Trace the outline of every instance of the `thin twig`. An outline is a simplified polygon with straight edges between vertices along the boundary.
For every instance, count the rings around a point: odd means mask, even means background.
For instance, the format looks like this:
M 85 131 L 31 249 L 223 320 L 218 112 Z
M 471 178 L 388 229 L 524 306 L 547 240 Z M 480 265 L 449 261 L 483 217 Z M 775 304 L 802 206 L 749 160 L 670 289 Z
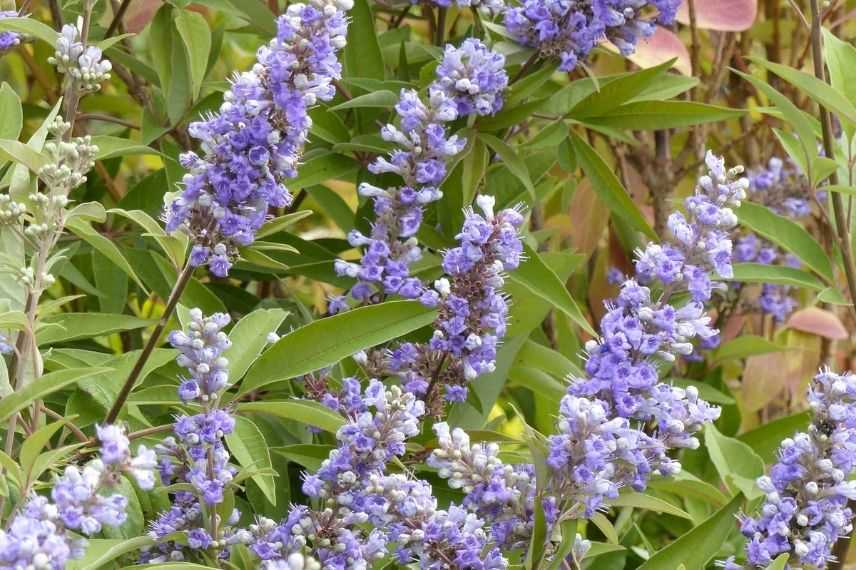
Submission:
M 65 425 L 75 436 L 80 442 L 89 443 L 89 439 L 71 420 Z M 54 411 L 43 404 L 41 405 L 42 410 L 47 416 L 60 421 L 65 421 L 65 416 Z
M 123 0 L 110 23 L 105 33 L 105 39 L 111 37 L 116 32 L 120 25 L 126 11 L 130 5 L 132 0 Z
M 92 120 L 117 124 L 136 130 L 140 130 L 141 126 L 130 121 L 109 115 L 97 113 L 78 113 L 76 118 L 83 120 Z
M 167 302 L 165 309 L 136 362 L 105 419 L 105 423 L 110 424 L 115 422 L 143 369 L 148 359 L 157 345 L 162 334 L 173 313 L 184 290 L 191 279 L 195 267 L 188 262 L 179 276 Z
M 843 259 L 844 271 L 850 293 L 851 309 L 856 316 L 856 268 L 854 268 L 850 231 L 845 222 L 846 217 L 841 195 L 835 191 L 831 193 L 832 211 Z M 827 78 L 823 60 L 821 37 L 821 19 L 818 0 L 810 0 L 812 16 L 812 23 L 811 48 L 815 75 L 820 81 L 827 82 Z M 822 133 L 823 145 L 826 156 L 835 157 L 835 143 L 832 132 L 831 118 L 824 104 L 818 103 Z M 829 178 L 831 185 L 837 185 L 839 181 L 837 170 L 834 170 Z
M 436 46 L 442 46 L 444 41 L 447 13 L 447 8 L 440 6 L 438 8 L 435 42 Z

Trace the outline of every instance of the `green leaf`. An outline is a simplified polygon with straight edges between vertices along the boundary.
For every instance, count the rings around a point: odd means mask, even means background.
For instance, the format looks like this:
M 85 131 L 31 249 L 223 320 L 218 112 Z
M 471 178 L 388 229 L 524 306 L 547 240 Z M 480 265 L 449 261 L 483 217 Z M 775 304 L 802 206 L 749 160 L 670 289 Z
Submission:
M 260 33 L 265 37 L 269 38 L 275 36 L 277 31 L 276 17 L 262 0 L 224 0 L 226 4 L 232 7 L 233 11 L 245 18 L 249 25 Z
M 284 401 L 264 401 L 240 403 L 237 408 L 241 414 L 254 414 L 258 413 L 271 415 L 322 429 L 331 433 L 336 433 L 341 426 L 345 424 L 345 420 L 341 415 L 318 402 L 310 400 L 301 400 L 296 399 Z
M 30 480 L 36 480 L 42 472 L 33 472 L 33 467 L 43 449 L 54 435 L 67 424 L 63 421 L 57 421 L 44 426 L 25 439 L 21 447 L 19 455 L 19 461 L 24 472 Z
M 631 130 L 655 130 L 667 128 L 677 128 L 713 122 L 723 121 L 740 117 L 745 111 L 712 105 L 685 101 L 643 101 L 623 105 L 611 111 L 606 115 L 590 118 L 581 119 L 582 123 L 603 127 Z
M 589 144 L 572 131 L 570 137 L 576 156 L 590 182 L 594 191 L 607 207 L 612 214 L 622 219 L 635 229 L 643 233 L 651 239 L 657 239 L 657 235 L 648 223 L 623 187 L 613 171 Z
M 649 482 L 650 488 L 661 490 L 666 492 L 700 499 L 712 504 L 718 508 L 726 504 L 729 499 L 716 487 L 698 478 L 685 470 L 669 477 L 655 477 Z
M 618 498 L 607 501 L 611 506 L 622 507 L 633 507 L 671 515 L 690 520 L 693 520 L 691 516 L 682 509 L 664 500 L 654 496 L 639 492 L 622 493 Z
M 155 66 L 167 104 L 167 115 L 172 124 L 179 122 L 192 102 L 192 89 L 188 59 L 183 41 L 176 28 L 175 12 L 180 11 L 165 3 L 158 11 L 149 26 L 149 48 L 151 52 L 151 59 Z
M 556 350 L 538 343 L 533 340 L 529 339 L 523 344 L 515 359 L 515 365 L 540 369 L 554 376 L 559 379 L 564 379 L 574 376 L 582 376 L 583 372 L 577 365 L 562 354 Z
M 620 541 L 617 530 L 610 520 L 602 512 L 596 512 L 590 520 L 602 533 L 609 543 L 614 544 L 618 544 Z
M 183 42 L 187 55 L 194 101 L 198 99 L 202 83 L 205 77 L 211 48 L 211 31 L 204 17 L 199 13 L 186 10 L 177 10 L 174 19 L 176 28 Z
M 560 525 L 560 532 L 561 540 L 554 554 L 553 560 L 548 567 L 549 570 L 558 570 L 567 567 L 565 560 L 571 554 L 577 535 L 577 527 L 578 521 L 575 519 L 561 521 Z
M 0 117 L 4 118 L 0 125 L 0 139 L 18 140 L 23 124 L 23 113 L 20 99 L 16 92 L 4 81 L 0 87 Z
M 34 18 L 24 17 L 14 17 L 0 19 L 0 31 L 7 31 L 16 32 L 37 38 L 44 41 L 54 48 L 59 35 L 53 28 Z
M 142 536 L 126 539 L 88 539 L 85 553 L 82 559 L 70 561 L 67 566 L 67 570 L 96 570 L 126 554 L 138 551 L 144 548 L 155 544 L 155 540 L 147 536 Z
M 826 289 L 826 285 L 815 276 L 799 269 L 783 266 L 766 265 L 757 263 L 738 263 L 733 266 L 734 275 L 732 281 L 751 283 L 769 283 L 802 287 L 819 291 Z
M 168 235 L 156 220 L 143 210 L 126 210 L 119 208 L 109 209 L 109 213 L 120 215 L 134 222 L 146 231 L 148 236 L 152 237 L 156 241 L 175 267 L 183 267 L 188 243 L 187 235 L 183 232 L 177 232 L 172 235 Z
M 311 216 L 313 212 L 310 210 L 301 210 L 280 216 L 265 222 L 256 234 L 256 238 L 259 239 L 272 235 L 284 230 L 305 218 Z
M 483 141 L 476 137 L 472 137 L 471 147 L 462 160 L 461 180 L 462 196 L 462 207 L 470 205 L 474 200 L 478 188 L 486 173 L 489 162 L 489 155 Z
M 115 265 L 138 284 L 144 291 L 148 291 L 118 246 L 110 239 L 106 237 L 92 227 L 90 223 L 80 218 L 71 220 L 67 220 L 66 227 L 73 233 L 88 243 L 111 261 Z
M 749 499 L 760 496 L 760 492 L 755 485 L 755 479 L 764 474 L 765 470 L 764 462 L 752 449 L 749 445 L 737 439 L 725 436 L 718 431 L 714 424 L 708 424 L 705 428 L 705 444 L 710 458 L 717 470 L 722 480 L 734 495 L 740 492 Z
M 665 75 L 672 66 L 675 60 L 670 60 L 659 65 L 635 72 L 622 75 L 610 81 L 587 96 L 574 106 L 569 116 L 575 119 L 598 117 L 608 114 L 632 98 L 642 93 L 645 89 L 655 85 L 659 78 Z
M 524 244 L 524 260 L 517 269 L 509 274 L 509 279 L 517 283 L 563 312 L 574 322 L 589 334 L 596 335 L 594 330 L 564 284 L 555 273 L 543 261 L 537 251 Z
M 823 31 L 824 56 L 829 72 L 831 84 L 836 91 L 845 95 L 852 104 L 856 106 L 856 84 L 852 79 L 852 71 L 856 65 L 856 49 L 853 45 L 838 38 L 831 32 L 824 27 Z
M 214 566 L 204 566 L 200 564 L 194 564 L 190 562 L 165 562 L 162 564 L 142 564 L 131 566 L 126 566 L 121 570 L 211 570 Z
M 719 364 L 728 360 L 741 359 L 747 358 L 751 356 L 782 351 L 786 348 L 763 337 L 752 335 L 743 335 L 728 341 L 722 345 L 711 354 L 711 365 Z
M 96 135 L 92 137 L 92 143 L 98 147 L 98 151 L 95 158 L 99 160 L 104 160 L 117 157 L 135 155 L 157 155 L 162 156 L 162 154 L 155 149 L 151 147 L 139 144 L 125 138 L 106 135 Z
M 274 476 L 272 475 L 273 467 L 267 443 L 262 433 L 256 425 L 246 417 L 237 416 L 234 432 L 226 435 L 226 441 L 231 452 L 241 466 L 253 473 L 252 479 L 258 485 L 268 502 L 275 506 L 277 501 Z
M 524 420 L 525 439 L 533 461 L 536 478 L 536 504 L 541 500 L 549 483 L 549 475 L 546 462 L 548 453 L 545 437 L 527 425 Z M 544 555 L 544 547 L 547 537 L 547 524 L 544 509 L 537 508 L 535 512 L 532 534 L 524 565 L 527 570 L 539 569 Z M 514 410 L 519 418 L 523 420 L 522 416 L 515 408 Z
M 250 368 L 240 388 L 239 395 L 275 382 L 286 380 L 331 365 L 361 350 L 392 340 L 428 324 L 434 320 L 436 312 L 426 308 L 417 301 L 394 301 L 363 307 L 312 322 L 284 336 L 261 356 Z
M 789 560 L 789 553 L 785 553 L 780 555 L 768 566 L 767 566 L 766 570 L 785 570 L 786 567 Z
M 0 313 L 0 329 L 13 329 L 18 330 L 26 328 L 29 322 L 25 314 L 21 311 L 8 311 L 6 312 Z
M 727 504 L 702 523 L 683 535 L 655 554 L 640 566 L 638 570 L 676 570 L 681 564 L 690 569 L 703 569 L 714 558 L 731 533 L 736 530 L 734 518 L 740 508 L 742 501 L 742 497 L 738 495 Z
M 810 422 L 810 412 L 803 412 L 793 415 L 779 418 L 738 436 L 739 440 L 747 444 L 767 463 L 772 463 L 776 459 L 781 441 L 799 431 L 804 431 Z
M 233 382 L 241 379 L 252 364 L 256 360 L 268 343 L 267 336 L 270 332 L 275 332 L 289 313 L 281 309 L 259 309 L 243 317 L 231 330 L 229 336 L 232 344 L 225 354 L 229 361 L 229 375 Z
M 844 95 L 825 82 L 810 74 L 787 66 L 767 61 L 758 57 L 748 57 L 751 61 L 763 67 L 789 82 L 818 103 L 837 115 L 839 119 L 848 121 L 852 126 L 856 126 L 856 106 Z
M 831 262 L 821 246 L 802 226 L 782 216 L 777 215 L 766 207 L 745 200 L 736 212 L 741 223 L 799 258 L 806 265 L 828 281 L 833 281 L 833 271 Z
M 850 196 L 856 196 L 856 186 L 836 185 L 829 185 L 824 187 L 821 189 L 831 192 L 835 192 Z
M 33 381 L 14 393 L 0 400 L 0 422 L 4 422 L 17 412 L 30 404 L 37 399 L 41 399 L 72 384 L 95 375 L 112 372 L 112 369 L 99 367 L 88 367 L 86 368 L 72 368 L 49 373 Z
M 121 331 L 138 329 L 152 325 L 154 321 L 142 319 L 130 315 L 93 313 L 61 313 L 45 317 L 41 322 L 42 325 L 51 325 L 37 331 L 37 339 L 39 346 L 84 338 L 90 338 L 107 335 Z
M 0 142 L 0 159 L 4 161 L 13 161 L 24 166 L 35 174 L 47 163 L 47 159 L 31 146 L 16 140 L 10 140 L 2 139 Z
M 584 557 L 585 560 L 613 552 L 625 550 L 624 546 L 594 541 L 591 541 L 591 546 Z
M 763 81 L 741 71 L 733 70 L 736 74 L 748 81 L 769 98 L 781 112 L 787 121 L 796 131 L 807 163 L 811 163 L 813 157 L 817 156 L 816 141 L 815 133 L 809 118 L 805 115 L 786 97 Z
M 339 179 L 346 180 L 359 170 L 359 163 L 346 156 L 332 153 L 326 153 L 309 159 L 301 166 L 296 177 L 289 182 L 289 187 L 295 189 L 313 186 L 331 179 Z
M 348 47 L 344 52 L 345 77 L 367 78 L 384 80 L 385 72 L 383 56 L 378 40 L 375 27 L 375 22 L 368 0 L 355 0 L 353 8 L 349 12 L 350 21 L 347 38 Z
M 4 452 L 0 451 L 0 470 L 0 474 L 4 477 L 11 477 L 14 483 L 20 487 L 24 479 L 24 474 L 17 462 Z
M 331 107 L 329 111 L 336 111 L 357 108 L 393 108 L 398 102 L 399 96 L 391 91 L 381 90 L 357 96 L 338 105 Z
M 321 466 L 322 462 L 329 457 L 330 451 L 334 448 L 330 445 L 316 444 L 296 444 L 285 446 L 271 448 L 274 452 L 281 455 L 287 459 L 300 465 L 311 472 L 317 471 Z
M 535 196 L 535 190 L 529 175 L 529 172 L 522 158 L 516 153 L 514 149 L 495 136 L 484 133 L 479 133 L 479 138 L 496 153 L 501 159 L 505 167 L 523 184 L 530 196 Z

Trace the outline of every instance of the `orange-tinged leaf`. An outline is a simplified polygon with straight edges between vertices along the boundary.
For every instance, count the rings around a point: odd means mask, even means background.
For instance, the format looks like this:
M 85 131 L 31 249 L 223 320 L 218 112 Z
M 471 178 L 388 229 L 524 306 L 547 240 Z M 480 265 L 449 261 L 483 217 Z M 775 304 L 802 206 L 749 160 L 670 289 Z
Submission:
M 848 334 L 846 329 L 837 315 L 827 310 L 814 307 L 810 307 L 796 312 L 787 320 L 787 326 L 793 329 L 823 337 L 833 340 L 842 340 L 848 338 Z

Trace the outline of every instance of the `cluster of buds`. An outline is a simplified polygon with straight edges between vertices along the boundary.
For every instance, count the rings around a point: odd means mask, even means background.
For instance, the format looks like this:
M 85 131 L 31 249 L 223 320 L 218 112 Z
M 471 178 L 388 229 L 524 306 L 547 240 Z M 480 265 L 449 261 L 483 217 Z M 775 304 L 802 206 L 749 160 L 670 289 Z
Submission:
M 36 273 L 32 267 L 22 267 L 17 274 L 17 280 L 24 285 L 31 288 L 35 287 L 37 283 L 36 277 Z M 54 284 L 55 279 L 49 272 L 41 272 L 39 282 L 44 289 Z
M 81 92 L 91 92 L 100 90 L 100 83 L 110 78 L 111 64 L 108 60 L 102 60 L 103 55 L 100 48 L 85 44 L 82 33 L 83 21 L 80 17 L 76 25 L 70 24 L 65 25 L 57 39 L 55 54 L 47 59 L 50 64 L 55 66 L 59 72 L 67 75 L 76 85 Z
M 26 211 L 26 206 L 19 202 L 14 201 L 8 194 L 0 194 L 0 225 L 16 225 L 20 223 L 23 215 Z
M 65 141 L 64 137 L 72 126 L 60 117 L 56 117 L 49 130 L 55 138 L 45 144 L 44 152 L 48 159 L 48 163 L 39 170 L 38 175 L 56 198 L 57 205 L 64 207 L 68 202 L 63 200 L 71 191 L 87 181 L 86 173 L 94 166 L 98 147 L 92 144 L 91 136 L 77 137 Z

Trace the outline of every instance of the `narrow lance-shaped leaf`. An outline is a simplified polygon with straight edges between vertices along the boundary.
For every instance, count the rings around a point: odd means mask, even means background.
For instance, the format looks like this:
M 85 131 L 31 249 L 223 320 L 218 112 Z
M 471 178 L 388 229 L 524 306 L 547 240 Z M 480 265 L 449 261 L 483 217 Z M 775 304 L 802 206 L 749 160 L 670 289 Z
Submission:
M 46 396 L 81 380 L 100 374 L 111 372 L 111 368 L 95 367 L 87 368 L 72 368 L 49 373 L 33 381 L 14 393 L 0 400 L 0 422 L 4 422 L 17 412 L 30 404 L 37 399 L 42 399 Z
M 524 244 L 525 259 L 516 270 L 509 275 L 510 280 L 521 285 L 534 294 L 545 300 L 568 316 L 575 323 L 591 335 L 596 336 L 596 333 L 563 283 L 556 274 L 545 264 L 536 250 Z
M 284 336 L 261 356 L 250 368 L 240 388 L 242 394 L 275 382 L 286 380 L 333 364 L 359 351 L 399 337 L 432 322 L 436 314 L 434 310 L 428 309 L 416 301 L 394 301 L 360 308 L 312 322 Z
M 613 215 L 623 219 L 635 229 L 643 233 L 651 239 L 657 239 L 657 235 L 645 219 L 617 178 L 612 170 L 589 144 L 572 131 L 570 137 L 575 154 L 586 175 L 591 183 L 592 188 L 598 196 L 602 200 Z
M 832 264 L 822 247 L 801 225 L 775 213 L 763 206 L 745 200 L 737 212 L 740 222 L 771 241 L 781 246 L 787 251 L 795 255 L 810 268 L 830 283 L 833 278 Z
M 734 518 L 740 508 L 743 501 L 742 496 L 738 494 L 727 504 L 702 523 L 683 535 L 655 554 L 640 566 L 639 570 L 674 570 L 682 565 L 688 569 L 703 569 L 717 554 L 720 548 L 731 533 L 736 531 L 736 526 Z

